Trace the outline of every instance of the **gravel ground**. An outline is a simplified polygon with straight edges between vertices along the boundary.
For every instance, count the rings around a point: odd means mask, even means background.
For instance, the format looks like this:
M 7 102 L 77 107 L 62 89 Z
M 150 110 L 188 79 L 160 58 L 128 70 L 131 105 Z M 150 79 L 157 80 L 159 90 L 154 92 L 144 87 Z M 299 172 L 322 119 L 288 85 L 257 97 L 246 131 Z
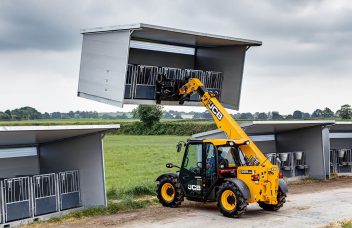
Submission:
M 66 221 L 59 223 L 48 224 L 48 223 L 32 225 L 34 227 L 59 227 L 63 228 L 72 227 L 155 227 L 180 227 L 184 228 L 189 227 L 231 227 L 235 226 L 254 227 L 320 227 L 336 221 L 347 219 L 352 219 L 352 178 L 343 178 L 324 182 L 317 182 L 302 184 L 294 184 L 289 186 L 289 192 L 286 204 L 277 212 L 269 212 L 261 210 L 256 204 L 250 204 L 247 211 L 240 219 L 233 219 L 224 217 L 219 213 L 215 203 L 209 203 L 205 204 L 186 201 L 178 208 L 166 208 L 158 205 L 144 209 L 107 216 L 94 217 L 85 219 Z

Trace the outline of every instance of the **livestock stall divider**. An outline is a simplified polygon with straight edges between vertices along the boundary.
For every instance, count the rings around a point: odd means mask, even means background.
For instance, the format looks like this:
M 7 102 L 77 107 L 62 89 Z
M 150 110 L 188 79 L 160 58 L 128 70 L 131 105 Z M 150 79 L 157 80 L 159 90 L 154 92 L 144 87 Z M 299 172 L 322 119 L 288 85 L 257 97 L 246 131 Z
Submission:
M 60 196 L 60 202 L 61 210 L 64 210 L 72 208 L 79 207 L 81 203 L 80 188 L 79 180 L 79 176 L 78 169 L 74 171 L 60 172 L 59 175 L 59 180 L 60 188 L 59 186 Z
M 55 212 L 58 211 L 59 206 L 58 205 L 58 201 L 57 180 L 57 176 L 54 172 L 50 174 L 46 174 L 33 176 L 33 198 L 34 212 L 34 216 L 37 216 Z
M 125 99 L 136 99 L 153 100 L 157 98 L 155 97 L 156 91 L 156 82 L 159 74 L 163 75 L 168 79 L 185 80 L 186 78 L 193 77 L 200 79 L 208 90 L 214 93 L 220 98 L 221 96 L 223 77 L 223 73 L 221 72 L 186 69 L 168 67 L 164 67 L 141 65 L 136 65 L 128 64 L 127 71 L 125 86 Z M 195 94 L 191 97 L 191 101 L 200 101 L 199 95 Z
M 352 149 L 330 149 L 330 172 L 333 173 L 348 173 L 352 172 Z
M 266 156 L 272 164 L 277 165 L 278 165 L 281 171 L 284 175 L 286 177 L 307 176 L 309 167 L 306 162 L 306 160 L 304 152 L 300 151 L 295 151 L 297 152 L 274 153 L 270 153 L 266 154 Z M 277 159 L 278 157 L 280 161 L 280 164 Z
M 67 171 L 56 174 L 56 173 L 43 174 L 31 176 L 23 176 L 11 178 L 7 178 L 0 181 L 0 185 L 1 189 L 0 194 L 0 224 L 3 224 L 15 221 L 39 216 L 73 208 L 81 207 L 81 202 L 79 174 L 78 170 L 73 171 Z
M 4 222 L 9 222 L 22 219 L 28 218 L 32 216 L 32 211 L 31 190 L 30 185 L 31 187 L 31 181 L 30 177 L 17 177 L 15 178 L 8 178 L 3 181 L 4 201 L 3 200 L 4 206 L 4 212 L 5 217 Z

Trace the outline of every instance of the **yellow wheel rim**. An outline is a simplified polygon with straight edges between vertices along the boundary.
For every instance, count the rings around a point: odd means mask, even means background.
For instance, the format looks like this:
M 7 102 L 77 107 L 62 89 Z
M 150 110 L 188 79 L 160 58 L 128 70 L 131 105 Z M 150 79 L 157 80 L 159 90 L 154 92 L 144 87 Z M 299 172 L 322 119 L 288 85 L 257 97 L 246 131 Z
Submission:
M 175 194 L 175 190 L 172 184 L 170 183 L 164 183 L 161 189 L 161 195 L 163 199 L 167 202 L 171 202 L 174 198 Z
M 231 190 L 226 190 L 222 193 L 221 198 L 221 203 L 224 209 L 228 211 L 232 211 L 236 208 L 237 202 L 236 196 L 234 192 Z

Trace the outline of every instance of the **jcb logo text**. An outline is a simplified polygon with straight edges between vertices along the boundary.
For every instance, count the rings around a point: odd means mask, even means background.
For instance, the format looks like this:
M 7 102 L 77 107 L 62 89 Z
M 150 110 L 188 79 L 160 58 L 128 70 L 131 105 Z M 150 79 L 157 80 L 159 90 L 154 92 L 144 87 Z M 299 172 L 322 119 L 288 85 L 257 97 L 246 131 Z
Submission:
M 211 102 L 208 104 L 208 107 L 216 117 L 220 122 L 223 117 L 223 115 L 215 105 Z
M 196 191 L 200 191 L 201 190 L 201 186 L 197 185 L 188 185 L 188 189 L 191 190 Z

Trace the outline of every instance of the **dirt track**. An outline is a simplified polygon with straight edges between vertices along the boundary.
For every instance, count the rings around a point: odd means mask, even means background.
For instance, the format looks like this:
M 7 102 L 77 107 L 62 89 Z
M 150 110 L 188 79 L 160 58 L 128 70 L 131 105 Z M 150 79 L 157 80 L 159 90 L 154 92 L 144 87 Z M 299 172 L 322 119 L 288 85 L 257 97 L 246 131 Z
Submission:
M 140 210 L 122 213 L 114 215 L 97 217 L 73 221 L 68 221 L 58 224 L 45 224 L 45 227 L 59 227 L 63 228 L 70 227 L 159 227 L 215 227 L 215 226 L 228 227 L 235 225 L 240 226 L 280 227 L 284 226 L 291 227 L 317 227 L 325 225 L 331 222 L 348 218 L 352 219 L 352 178 L 346 178 L 325 182 L 291 185 L 289 187 L 289 194 L 285 205 L 279 212 L 267 212 L 262 210 L 255 204 L 251 204 L 248 208 L 247 212 L 239 219 L 230 219 L 222 216 L 218 211 L 215 203 L 204 204 L 185 201 L 180 208 L 171 209 L 159 206 L 155 206 Z

